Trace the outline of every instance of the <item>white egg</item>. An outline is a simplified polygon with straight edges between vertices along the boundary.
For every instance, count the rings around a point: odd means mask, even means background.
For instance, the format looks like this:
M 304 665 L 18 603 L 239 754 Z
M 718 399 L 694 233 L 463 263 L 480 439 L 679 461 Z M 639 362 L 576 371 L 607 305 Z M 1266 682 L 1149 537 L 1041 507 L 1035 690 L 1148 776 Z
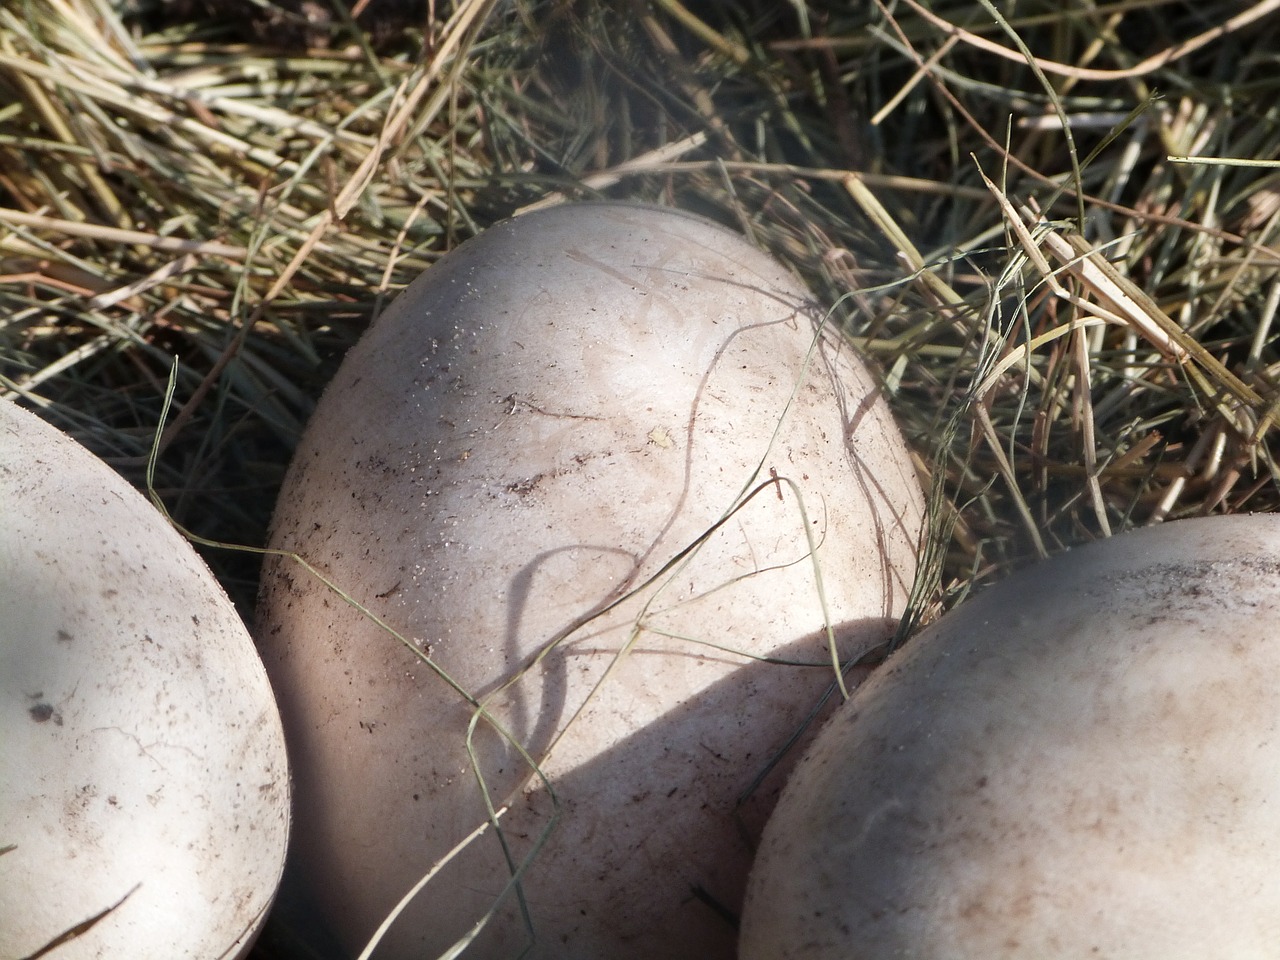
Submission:
M 937 958 L 952 960 L 1078 960 L 1089 957 L 1135 960 L 1274 959 L 1280 939 L 1280 577 L 1280 516 L 1235 516 L 1178 521 L 1083 547 L 1027 570 L 969 600 L 912 640 L 864 684 L 821 732 L 792 777 L 765 832 L 744 908 L 740 954 L 743 960 Z
M 913 576 L 923 499 L 908 454 L 873 381 L 839 335 L 818 335 L 822 314 L 791 275 L 740 237 L 699 217 L 656 208 L 596 203 L 551 209 L 502 223 L 450 254 L 402 293 L 345 360 L 309 425 L 280 496 L 271 544 L 298 553 L 398 631 L 489 711 L 540 766 L 552 790 L 484 719 L 476 723 L 474 770 L 466 748 L 474 707 L 403 646 L 294 563 L 274 560 L 265 568 L 259 632 L 295 754 L 299 875 L 313 889 L 349 950 L 356 952 L 409 887 L 488 818 L 477 771 L 502 819 L 454 857 L 394 926 L 379 957 L 434 956 L 468 933 L 498 901 L 518 864 L 524 873 L 466 956 L 513 957 L 530 941 L 537 957 L 729 957 L 753 841 L 782 778 L 764 776 L 834 680 L 817 571 L 839 651 L 848 658 L 891 635 Z M 752 659 L 774 656 L 813 664 L 793 667 Z
M 0 401 L 0 770 L 0 957 L 101 958 L 236 958 L 247 953 L 273 900 L 283 865 L 288 828 L 289 784 L 281 726 L 264 670 L 242 621 L 202 561 L 147 500 L 85 449 L 23 409 Z

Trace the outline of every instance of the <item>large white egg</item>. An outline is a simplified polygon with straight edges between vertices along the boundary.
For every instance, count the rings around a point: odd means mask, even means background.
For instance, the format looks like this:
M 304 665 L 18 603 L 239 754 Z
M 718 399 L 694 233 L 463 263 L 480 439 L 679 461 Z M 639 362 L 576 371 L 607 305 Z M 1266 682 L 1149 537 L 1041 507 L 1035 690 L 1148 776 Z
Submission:
M 765 832 L 743 911 L 742 960 L 889 960 L 1079 960 L 1092 957 L 1131 960 L 1264 960 L 1277 956 L 1280 932 L 1280 516 L 1235 516 L 1178 521 L 1079 548 L 1008 579 L 959 607 L 909 642 L 843 705 L 798 765 Z
M 236 610 L 192 548 L 138 492 L 81 446 L 12 403 L 0 402 L 0 812 L 0 957 L 46 956 L 59 960 L 233 958 L 246 954 L 275 895 L 284 861 L 289 819 L 289 782 L 281 724 L 265 672 Z
M 299 554 L 406 638 L 499 719 L 550 780 L 556 802 L 519 754 L 483 720 L 476 723 L 474 771 L 466 747 L 473 706 L 379 626 L 287 559 L 266 565 L 260 636 L 290 737 L 297 785 L 297 869 L 353 954 L 409 888 L 488 817 L 475 770 L 482 774 L 494 806 L 511 810 L 448 863 L 394 926 L 379 957 L 434 957 L 467 933 L 498 901 L 515 865 L 531 863 L 466 957 L 515 957 L 532 941 L 536 958 L 729 957 L 753 842 L 782 777 L 752 789 L 834 681 L 817 572 L 841 656 L 857 654 L 891 635 L 912 578 L 923 501 L 908 454 L 873 381 L 839 335 L 817 336 L 822 313 L 783 268 L 733 233 L 691 214 L 616 203 L 554 208 L 501 223 L 446 257 L 403 292 L 347 357 L 309 424 L 279 499 L 271 544 Z M 760 662 L 766 655 L 801 660 L 812 667 Z

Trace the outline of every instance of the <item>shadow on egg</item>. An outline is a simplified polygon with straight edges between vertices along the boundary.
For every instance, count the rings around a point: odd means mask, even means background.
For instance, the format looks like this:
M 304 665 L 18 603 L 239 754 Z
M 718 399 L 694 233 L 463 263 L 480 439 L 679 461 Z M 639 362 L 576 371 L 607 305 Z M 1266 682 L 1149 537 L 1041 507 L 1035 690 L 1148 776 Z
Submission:
M 387 956 L 437 956 L 463 935 L 492 907 L 512 874 L 508 865 L 530 859 L 519 893 L 509 890 L 501 909 L 463 957 L 517 957 L 528 942 L 524 911 L 536 934 L 535 957 L 567 955 L 733 957 L 737 917 L 755 844 L 790 767 L 839 698 L 833 684 L 825 632 L 782 646 L 774 659 L 806 661 L 811 667 L 756 663 L 746 665 L 580 765 L 556 775 L 549 791 L 535 779 L 519 792 L 500 821 L 506 850 L 494 830 L 480 836 L 428 884 L 385 939 Z M 327 846 L 346 826 L 315 824 L 297 837 L 285 876 L 292 925 L 322 931 L 327 916 L 353 908 L 342 890 L 372 885 L 404 893 L 446 853 L 444 838 L 403 837 L 405 855 L 373 874 L 344 876 L 331 886 L 322 880 L 338 853 Z M 455 841 L 486 820 L 482 797 L 473 786 L 442 793 L 424 768 L 418 786 L 397 799 L 420 818 L 431 819 L 430 804 L 448 805 L 438 816 L 457 823 Z M 527 767 L 513 750 L 481 725 L 474 742 L 496 805 L 526 777 Z M 630 683 L 659 659 L 686 658 L 693 666 L 708 659 L 692 646 L 659 649 L 642 636 L 620 667 L 619 683 Z M 840 625 L 834 631 L 843 649 L 866 649 L 890 638 L 894 621 L 869 619 Z M 562 726 L 563 685 L 550 681 L 543 711 L 525 702 L 532 730 L 544 731 Z M 601 656 L 590 644 L 562 647 L 553 677 L 573 670 L 576 658 Z M 398 739 L 394 727 L 384 726 L 356 733 L 352 749 L 380 749 L 379 740 Z M 802 717 L 812 709 L 809 719 L 764 740 L 753 739 L 779 712 Z M 369 934 L 394 903 L 393 897 L 359 923 Z M 615 718 L 594 714 L 589 705 L 577 724 L 610 724 Z M 765 671 L 786 671 L 798 677 L 785 683 L 770 682 Z M 851 687 L 867 671 L 854 667 L 845 677 Z M 303 798 L 313 786 L 300 780 L 295 793 Z M 305 752 L 307 744 L 295 738 L 290 749 Z M 461 738 L 457 725 L 439 735 Z M 363 944 L 347 944 L 352 957 Z

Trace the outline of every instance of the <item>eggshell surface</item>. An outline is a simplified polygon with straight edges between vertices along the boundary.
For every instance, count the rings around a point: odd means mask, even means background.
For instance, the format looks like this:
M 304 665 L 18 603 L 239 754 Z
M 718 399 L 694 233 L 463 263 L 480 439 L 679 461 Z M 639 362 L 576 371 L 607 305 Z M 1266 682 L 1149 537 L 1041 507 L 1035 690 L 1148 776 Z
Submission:
M 393 927 L 376 958 L 436 956 L 485 923 L 465 957 L 585 957 L 729 957 L 753 841 L 790 759 L 768 769 L 834 681 L 817 572 L 841 657 L 856 655 L 891 635 L 912 579 L 923 501 L 906 449 L 872 380 L 845 340 L 821 329 L 822 311 L 780 266 L 736 235 L 697 216 L 642 206 L 584 203 L 532 213 L 497 225 L 444 258 L 402 293 L 347 357 L 309 424 L 281 493 L 271 544 L 298 554 L 405 638 L 422 659 L 289 559 L 268 562 L 260 605 L 260 641 L 282 704 L 297 776 L 297 871 L 353 955 L 405 892 L 488 818 L 480 776 L 500 817 L 445 864 Z M 485 705 L 468 756 L 467 731 L 477 709 L 459 690 Z M 805 662 L 807 667 L 761 662 L 766 655 Z
M 24 409 L 0 401 L 0 704 L 0 957 L 102 958 L 234 958 L 246 954 L 273 900 L 283 865 L 288 829 L 288 777 L 282 729 L 263 667 L 236 610 L 191 547 L 139 493 L 85 449 Z
M 798 765 L 765 832 L 744 907 L 740 953 L 743 960 L 912 957 L 927 960 L 1123 958 L 1127 960 L 1258 960 L 1275 956 L 1280 937 L 1280 564 L 1280 517 L 1258 515 L 1183 520 L 1120 536 L 1066 553 L 1014 576 L 968 601 L 911 640 L 843 705 Z

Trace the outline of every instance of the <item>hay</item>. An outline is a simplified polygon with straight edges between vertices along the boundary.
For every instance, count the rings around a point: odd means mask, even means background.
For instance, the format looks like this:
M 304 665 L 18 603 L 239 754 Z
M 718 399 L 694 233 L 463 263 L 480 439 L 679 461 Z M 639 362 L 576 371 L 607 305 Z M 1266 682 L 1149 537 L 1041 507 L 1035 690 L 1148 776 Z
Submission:
M 464 0 L 416 16 L 412 3 L 381 13 L 378 0 L 304 24 L 293 10 L 211 17 L 196 4 L 51 0 L 0 8 L 0 394 L 19 397 L 140 484 L 173 357 L 178 357 L 177 415 L 167 430 L 156 483 L 177 521 L 212 540 L 261 545 L 286 461 L 315 399 L 338 361 L 385 299 L 456 244 L 520 208 L 598 195 L 680 205 L 735 227 L 788 264 L 826 301 L 844 303 L 842 322 L 876 363 L 933 498 L 934 536 L 909 626 L 937 615 L 973 588 L 1033 559 L 1125 528 L 1182 516 L 1276 509 L 1280 476 L 1273 448 L 1279 358 L 1271 328 L 1280 299 L 1280 80 L 1275 69 L 1280 2 L 1186 4 L 1155 0 L 1084 4 L 896 1 L 870 5 L 658 0 L 651 4 Z M 214 550 L 205 555 L 248 616 L 258 570 L 253 558 Z

